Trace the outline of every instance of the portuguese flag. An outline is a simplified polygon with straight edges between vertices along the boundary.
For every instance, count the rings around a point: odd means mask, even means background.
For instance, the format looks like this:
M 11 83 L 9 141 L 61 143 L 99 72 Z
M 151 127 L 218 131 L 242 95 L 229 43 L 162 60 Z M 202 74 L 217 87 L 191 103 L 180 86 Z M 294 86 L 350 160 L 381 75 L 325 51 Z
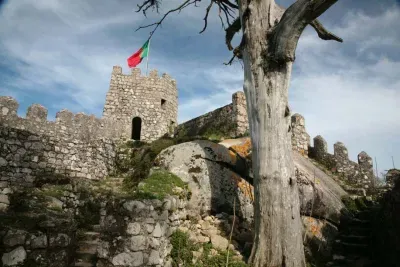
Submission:
M 140 49 L 127 59 L 128 65 L 131 68 L 135 67 L 140 63 L 142 62 L 143 58 L 147 56 L 148 54 L 149 47 L 149 43 L 150 39 L 145 42 L 145 43 Z

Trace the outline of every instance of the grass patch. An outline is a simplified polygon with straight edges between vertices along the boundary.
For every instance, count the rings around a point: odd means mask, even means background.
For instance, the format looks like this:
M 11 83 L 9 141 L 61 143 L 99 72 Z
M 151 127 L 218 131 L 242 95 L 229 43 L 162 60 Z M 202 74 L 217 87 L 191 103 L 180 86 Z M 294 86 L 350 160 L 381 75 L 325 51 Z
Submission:
M 171 235 L 170 239 L 172 246 L 171 254 L 172 262 L 172 266 L 176 267 L 180 266 L 195 267 L 226 267 L 227 251 L 220 251 L 216 250 L 218 253 L 215 255 L 211 255 L 211 251 L 214 249 L 211 243 L 197 244 L 193 242 L 189 239 L 189 234 L 178 230 Z M 235 254 L 231 250 L 229 253 L 229 267 L 247 267 L 248 265 L 241 261 L 236 260 L 231 256 Z M 199 251 L 201 248 L 202 250 L 201 256 L 198 258 L 196 263 L 192 263 L 194 258 L 192 251 Z
M 152 196 L 158 199 L 162 199 L 169 195 L 176 195 L 176 192 L 174 192 L 174 188 L 178 187 L 187 190 L 187 184 L 182 181 L 179 177 L 171 173 L 166 171 L 160 170 L 161 171 L 156 171 L 151 175 L 147 178 L 139 185 L 138 190 L 140 193 L 148 196 Z
M 71 186 L 65 185 L 50 185 L 43 188 L 41 193 L 45 196 L 50 196 L 59 199 L 64 196 L 64 193 L 68 191 L 70 191 L 69 188 Z

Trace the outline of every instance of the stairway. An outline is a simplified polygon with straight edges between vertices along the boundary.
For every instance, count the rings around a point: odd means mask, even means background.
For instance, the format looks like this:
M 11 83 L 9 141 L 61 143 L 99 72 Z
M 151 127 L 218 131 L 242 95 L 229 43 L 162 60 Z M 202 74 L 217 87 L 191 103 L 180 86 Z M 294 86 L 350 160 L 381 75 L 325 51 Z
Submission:
M 78 267 L 95 267 L 97 259 L 97 246 L 99 242 L 100 232 L 100 225 L 93 225 L 92 230 L 85 232 L 79 237 L 78 244 L 75 254 L 75 262 L 71 266 Z
M 338 235 L 333 246 L 333 258 L 331 262 L 327 263 L 326 267 L 373 267 L 374 265 L 370 257 L 371 253 L 370 245 L 371 239 L 371 221 L 373 217 L 373 212 L 377 209 L 377 205 L 371 202 L 366 208 L 356 213 L 351 217 L 344 217 L 341 221 Z

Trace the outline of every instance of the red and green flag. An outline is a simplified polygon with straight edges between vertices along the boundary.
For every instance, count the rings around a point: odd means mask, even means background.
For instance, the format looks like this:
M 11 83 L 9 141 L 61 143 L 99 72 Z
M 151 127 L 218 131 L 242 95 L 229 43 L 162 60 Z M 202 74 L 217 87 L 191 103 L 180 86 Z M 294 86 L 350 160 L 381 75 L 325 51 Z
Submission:
M 148 56 L 149 47 L 149 43 L 150 39 L 145 42 L 145 43 L 140 49 L 127 59 L 128 65 L 131 68 L 135 67 L 140 63 L 141 63 L 144 57 Z

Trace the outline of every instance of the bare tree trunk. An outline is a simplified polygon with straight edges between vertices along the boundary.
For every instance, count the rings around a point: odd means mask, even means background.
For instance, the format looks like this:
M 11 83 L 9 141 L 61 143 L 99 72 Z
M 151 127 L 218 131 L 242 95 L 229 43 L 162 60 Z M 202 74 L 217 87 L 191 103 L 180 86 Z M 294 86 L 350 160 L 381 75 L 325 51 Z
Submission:
M 338 0 L 297 0 L 286 10 L 276 4 L 274 0 L 211 0 L 206 10 L 204 31 L 207 26 L 207 19 L 212 5 L 216 3 L 228 18 L 232 9 L 239 9 L 240 23 L 243 35 L 240 45 L 234 49 L 231 45 L 232 38 L 239 29 L 236 19 L 226 31 L 226 42 L 229 50 L 233 50 L 233 56 L 228 64 L 231 64 L 235 57 L 242 58 L 244 62 L 244 89 L 246 96 L 248 115 L 252 140 L 255 199 L 255 238 L 250 261 L 254 267 L 305 267 L 304 250 L 301 236 L 302 230 L 298 189 L 294 173 L 294 168 L 290 138 L 290 111 L 288 105 L 288 88 L 298 40 L 304 29 L 307 25 L 311 25 L 316 31 L 321 39 L 342 42 L 342 39 L 326 30 L 317 18 Z M 169 13 L 176 12 L 198 1 L 185 0 L 180 6 L 167 12 L 160 21 L 140 28 L 156 25 L 151 34 L 156 30 Z M 146 12 L 149 7 L 158 7 L 160 1 L 152 1 L 144 0 L 138 11 Z
M 277 8 L 274 14 L 274 2 L 266 0 L 257 1 L 241 0 L 241 13 L 244 42 L 243 58 L 244 64 L 244 89 L 246 97 L 251 135 L 252 139 L 255 200 L 255 238 L 250 261 L 254 267 L 305 267 L 304 250 L 301 234 L 302 230 L 298 189 L 295 177 L 290 138 L 290 112 L 288 106 L 288 90 L 292 67 L 292 61 L 277 62 L 267 58 L 275 55 L 271 54 L 267 55 L 274 41 L 273 36 L 267 37 L 268 30 L 274 25 L 275 18 L 279 19 L 282 14 Z

